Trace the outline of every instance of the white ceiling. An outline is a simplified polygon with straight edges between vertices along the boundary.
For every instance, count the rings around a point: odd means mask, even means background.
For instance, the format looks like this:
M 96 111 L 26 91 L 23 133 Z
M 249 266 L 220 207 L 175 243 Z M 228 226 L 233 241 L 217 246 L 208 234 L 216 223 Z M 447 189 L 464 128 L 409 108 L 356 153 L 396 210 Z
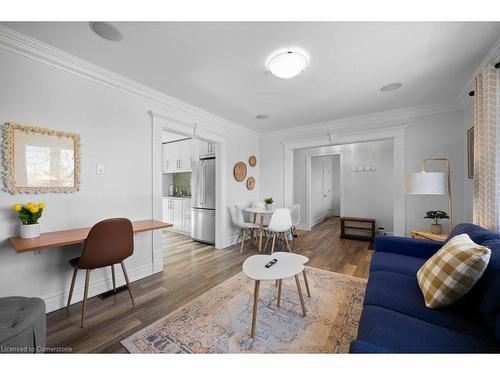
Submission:
M 438 104 L 453 102 L 469 78 L 472 72 L 500 36 L 500 22 L 480 23 L 471 22 L 423 23 L 347 22 L 227 23 L 119 22 L 113 23 L 124 35 L 124 41 L 116 43 L 103 40 L 90 31 L 87 22 L 19 22 L 2 24 L 28 35 L 225 118 L 258 131 L 263 132 L 374 112 L 432 103 Z M 295 46 L 305 49 L 310 54 L 310 65 L 301 75 L 287 80 L 280 79 L 266 72 L 265 63 L 270 54 L 281 48 Z M 391 82 L 403 82 L 403 87 L 397 91 L 385 93 L 379 91 L 380 87 Z M 257 113 L 270 115 L 268 120 L 255 120 Z

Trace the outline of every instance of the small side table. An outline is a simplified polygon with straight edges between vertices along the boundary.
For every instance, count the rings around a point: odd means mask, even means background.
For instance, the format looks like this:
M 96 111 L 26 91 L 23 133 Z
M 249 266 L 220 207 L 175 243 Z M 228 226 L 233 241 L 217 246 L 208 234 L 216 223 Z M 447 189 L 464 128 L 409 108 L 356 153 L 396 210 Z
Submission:
M 429 231 L 421 230 L 413 230 L 415 231 L 411 231 L 411 238 L 424 239 L 443 242 L 446 240 L 449 234 L 448 233 L 436 234 L 433 233 Z

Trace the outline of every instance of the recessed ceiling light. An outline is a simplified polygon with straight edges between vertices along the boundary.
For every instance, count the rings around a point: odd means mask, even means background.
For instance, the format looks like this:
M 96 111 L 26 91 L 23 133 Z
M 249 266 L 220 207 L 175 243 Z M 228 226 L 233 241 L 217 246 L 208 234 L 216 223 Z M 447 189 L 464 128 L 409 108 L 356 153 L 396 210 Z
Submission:
M 268 119 L 269 117 L 268 115 L 264 114 L 258 114 L 257 116 L 256 114 L 256 119 L 263 120 Z
M 108 22 L 89 22 L 89 26 L 93 32 L 94 32 L 100 37 L 109 41 L 117 42 L 123 40 L 123 36 L 120 31 Z
M 267 66 L 268 70 L 277 77 L 286 79 L 294 77 L 301 73 L 308 65 L 308 57 L 304 52 L 295 50 L 284 50 L 286 51 L 281 51 L 273 55 L 269 60 Z
M 380 91 L 385 92 L 393 91 L 399 89 L 402 85 L 402 83 L 396 82 L 395 83 L 391 83 L 384 86 L 380 88 Z

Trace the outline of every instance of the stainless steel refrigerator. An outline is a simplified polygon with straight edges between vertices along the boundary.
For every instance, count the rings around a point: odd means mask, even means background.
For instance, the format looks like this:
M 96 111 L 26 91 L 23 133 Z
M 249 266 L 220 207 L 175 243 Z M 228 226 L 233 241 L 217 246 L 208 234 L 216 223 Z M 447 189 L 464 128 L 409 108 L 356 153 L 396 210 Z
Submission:
M 193 168 L 192 211 L 192 224 L 191 235 L 192 239 L 197 241 L 211 244 L 215 244 L 215 158 L 212 154 L 205 156 L 201 156 L 199 161 L 194 163 Z

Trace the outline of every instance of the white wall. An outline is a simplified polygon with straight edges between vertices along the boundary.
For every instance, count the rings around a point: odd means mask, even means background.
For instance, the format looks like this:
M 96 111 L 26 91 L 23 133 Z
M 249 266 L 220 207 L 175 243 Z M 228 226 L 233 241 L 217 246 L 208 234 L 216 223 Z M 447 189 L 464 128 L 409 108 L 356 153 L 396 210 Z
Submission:
M 318 147 L 298 150 L 294 150 L 294 202 L 301 204 L 305 213 L 307 209 L 306 188 L 305 182 L 306 168 L 306 158 L 308 154 L 317 154 L 338 153 L 342 154 L 341 161 L 341 189 L 340 204 L 342 216 L 371 217 L 377 219 L 377 226 L 383 226 L 387 232 L 393 232 L 393 192 L 391 183 L 393 176 L 393 151 L 392 140 L 377 141 L 335 146 Z M 373 165 L 377 171 L 365 172 L 353 172 L 353 166 Z M 306 227 L 306 215 L 301 215 L 301 224 Z M 312 214 L 313 224 L 316 223 L 316 215 Z M 316 185 L 313 180 L 312 186 Z M 316 209 L 312 207 L 314 213 Z
M 0 297 L 11 295 L 37 296 L 45 299 L 49 312 L 64 305 L 69 287 L 72 270 L 66 261 L 82 252 L 79 246 L 42 250 L 40 254 L 27 253 L 17 254 L 7 241 L 9 237 L 17 234 L 17 219 L 9 209 L 15 202 L 46 201 L 47 207 L 41 220 L 42 232 L 89 226 L 102 219 L 112 217 L 127 217 L 133 220 L 152 218 L 151 153 L 151 126 L 146 111 L 151 110 L 169 115 L 182 116 L 184 112 L 111 87 L 16 53 L 0 48 L 0 103 L 1 123 L 11 121 L 79 133 L 82 144 L 81 157 L 82 161 L 81 190 L 73 194 L 12 195 L 6 192 L 0 193 Z M 259 166 L 249 169 L 249 174 L 256 176 L 257 187 L 250 193 L 243 183 L 236 183 L 232 177 L 232 167 L 236 161 L 248 160 L 249 155 L 256 154 L 260 162 L 257 137 L 217 128 L 216 123 L 210 123 L 205 119 L 202 123 L 205 128 L 212 127 L 226 138 L 226 182 L 227 204 L 246 204 L 259 198 Z M 152 273 L 153 233 L 142 233 L 135 236 L 135 254 L 126 262 L 132 281 Z M 92 272 L 90 296 L 110 289 L 110 270 L 97 270 Z M 234 232 L 227 214 L 222 228 L 225 245 L 230 244 Z M 82 299 L 83 273 L 79 273 L 73 302 Z M 104 175 L 95 175 L 95 163 L 105 164 Z M 119 284 L 124 283 L 119 272 Z
M 444 112 L 420 116 L 404 120 L 407 125 L 405 133 L 405 173 L 420 171 L 420 164 L 423 159 L 433 157 L 447 157 L 452 162 L 452 179 L 454 214 L 454 222 L 458 223 L 464 221 L 464 165 L 465 161 L 464 146 L 464 111 L 459 110 Z M 274 138 L 263 139 L 260 149 L 261 157 L 267 163 L 261 167 L 261 177 L 263 181 L 261 188 L 261 196 L 273 196 L 277 202 L 282 203 L 284 199 L 284 177 L 283 172 L 284 148 L 282 143 Z M 429 227 L 429 221 L 422 218 L 426 210 L 434 209 L 447 210 L 447 200 L 445 196 L 432 197 L 426 196 L 405 196 L 406 206 L 405 220 L 406 234 L 413 229 L 424 229 Z M 392 126 L 388 120 L 389 124 L 381 123 L 373 126 L 382 127 Z M 300 138 L 290 138 L 286 141 L 295 141 Z M 328 129 L 322 129 L 324 135 L 328 134 Z M 304 141 L 308 138 L 302 135 L 300 140 Z M 332 131 L 335 132 L 335 128 L 332 124 Z M 365 117 L 363 121 L 369 122 Z
M 454 111 L 419 117 L 413 120 L 406 133 L 406 169 L 407 173 L 420 171 L 422 160 L 426 158 L 444 157 L 450 159 L 452 171 L 452 187 L 453 217 L 454 225 L 464 221 L 464 168 L 465 158 L 463 146 L 463 111 Z M 407 231 L 414 229 L 428 229 L 431 221 L 422 218 L 427 210 L 441 210 L 448 212 L 448 202 L 446 196 L 418 196 L 406 195 L 406 225 Z M 429 162 L 426 169 L 430 171 L 443 171 L 444 165 L 438 162 Z M 443 229 L 448 232 L 448 221 L 443 220 Z

